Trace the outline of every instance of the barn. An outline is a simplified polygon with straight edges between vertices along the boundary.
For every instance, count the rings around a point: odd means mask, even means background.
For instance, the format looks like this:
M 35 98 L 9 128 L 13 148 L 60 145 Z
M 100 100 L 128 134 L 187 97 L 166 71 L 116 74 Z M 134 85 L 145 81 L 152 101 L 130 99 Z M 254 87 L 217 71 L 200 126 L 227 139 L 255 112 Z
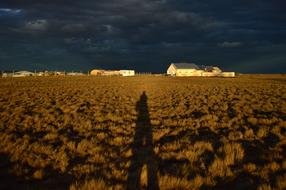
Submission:
M 167 71 L 167 74 L 173 76 L 202 76 L 203 70 L 200 69 L 196 64 L 192 63 L 172 63 L 169 67 Z
M 133 70 L 92 70 L 90 73 L 90 75 L 99 76 L 133 76 L 135 75 L 135 71 Z
M 171 63 L 167 71 L 167 74 L 171 76 L 192 76 L 211 77 L 235 77 L 235 72 L 222 72 L 222 70 L 220 68 L 211 66 L 202 66 L 200 67 L 193 63 Z
M 95 70 L 90 71 L 90 75 L 96 75 L 94 76 L 102 75 L 103 71 L 104 70 L 99 70 L 93 69 Z

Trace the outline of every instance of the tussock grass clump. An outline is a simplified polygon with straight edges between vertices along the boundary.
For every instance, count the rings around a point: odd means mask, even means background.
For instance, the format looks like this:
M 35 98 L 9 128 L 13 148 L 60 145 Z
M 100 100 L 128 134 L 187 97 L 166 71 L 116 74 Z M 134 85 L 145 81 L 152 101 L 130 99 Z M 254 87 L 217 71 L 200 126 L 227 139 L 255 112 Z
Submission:
M 44 175 L 44 171 L 42 170 L 36 170 L 33 174 L 33 176 L 34 178 L 39 180 L 43 179 Z
M 244 150 L 241 145 L 242 144 L 234 143 L 229 143 L 225 145 L 220 149 L 218 150 L 221 151 L 223 154 L 224 152 L 224 163 L 228 165 L 232 165 L 242 160 L 243 160 L 244 156 Z
M 82 183 L 80 183 L 76 182 L 76 183 L 70 186 L 69 190 L 92 190 L 96 189 L 101 190 L 112 189 L 116 190 L 117 189 L 122 189 L 117 187 L 112 188 L 107 185 L 106 184 L 103 180 L 100 180 L 92 179 L 90 180 L 86 180 Z
M 172 190 L 173 189 L 192 189 L 192 185 L 190 181 L 186 179 L 179 178 L 171 176 L 160 176 L 159 179 L 159 185 L 160 189 Z M 197 182 L 198 183 L 193 185 L 197 185 L 197 188 L 201 187 L 199 186 L 201 185 Z
M 228 167 L 228 163 L 225 163 L 227 162 L 221 159 L 217 158 L 213 161 L 213 162 L 208 169 L 208 173 L 213 177 L 228 177 L 233 176 L 233 173 L 230 167 Z

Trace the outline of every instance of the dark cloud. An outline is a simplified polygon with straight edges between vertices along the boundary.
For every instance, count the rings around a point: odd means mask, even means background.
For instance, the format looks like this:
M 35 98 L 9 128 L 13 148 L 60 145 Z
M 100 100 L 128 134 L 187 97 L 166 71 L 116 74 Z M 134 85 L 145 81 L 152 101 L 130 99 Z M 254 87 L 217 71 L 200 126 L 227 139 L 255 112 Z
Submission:
M 219 43 L 218 46 L 224 48 L 234 48 L 241 47 L 243 44 L 240 42 L 232 42 L 224 41 L 226 42 Z
M 215 1 L 197 0 L 192 1 L 186 0 L 100 0 L 96 1 L 88 0 L 77 1 L 63 0 L 1 0 L 0 5 L 0 69 L 16 67 L 15 69 L 28 67 L 31 69 L 48 68 L 52 69 L 61 68 L 66 70 L 71 69 L 78 69 L 87 70 L 97 67 L 114 69 L 119 68 L 132 68 L 142 71 L 151 71 L 160 72 L 164 71 L 170 62 L 179 61 L 190 61 L 206 65 L 217 65 L 226 69 L 246 72 L 255 70 L 259 72 L 286 72 L 285 57 L 281 52 L 285 52 L 286 36 L 286 15 L 284 11 L 286 7 L 284 1 L 280 0 L 273 1 L 263 0 L 243 0 L 235 1 L 219 0 Z

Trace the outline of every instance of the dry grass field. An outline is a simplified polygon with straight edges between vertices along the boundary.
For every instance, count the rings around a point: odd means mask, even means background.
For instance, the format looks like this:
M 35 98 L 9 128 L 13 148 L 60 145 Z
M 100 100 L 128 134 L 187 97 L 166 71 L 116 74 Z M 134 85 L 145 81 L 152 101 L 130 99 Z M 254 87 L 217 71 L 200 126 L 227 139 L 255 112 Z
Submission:
M 277 189 L 286 189 L 286 77 L 262 76 L 243 77 L 230 79 L 216 78 L 182 78 L 142 76 L 129 78 L 117 77 L 63 77 L 0 79 L 0 189 L 78 190 L 107 189 L 256 189 L 262 190 Z

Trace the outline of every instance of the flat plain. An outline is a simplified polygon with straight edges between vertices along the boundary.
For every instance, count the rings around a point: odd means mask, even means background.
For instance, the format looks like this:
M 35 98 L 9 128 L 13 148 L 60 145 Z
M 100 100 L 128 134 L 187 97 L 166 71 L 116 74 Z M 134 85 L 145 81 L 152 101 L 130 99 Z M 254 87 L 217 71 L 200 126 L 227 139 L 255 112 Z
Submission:
M 0 80 L 0 189 L 58 189 L 81 190 L 102 189 L 256 189 L 262 190 L 275 189 L 286 189 L 286 76 L 247 75 L 243 77 L 233 78 L 198 78 L 194 77 L 184 78 L 147 76 L 129 77 L 54 77 L 4 78 Z

